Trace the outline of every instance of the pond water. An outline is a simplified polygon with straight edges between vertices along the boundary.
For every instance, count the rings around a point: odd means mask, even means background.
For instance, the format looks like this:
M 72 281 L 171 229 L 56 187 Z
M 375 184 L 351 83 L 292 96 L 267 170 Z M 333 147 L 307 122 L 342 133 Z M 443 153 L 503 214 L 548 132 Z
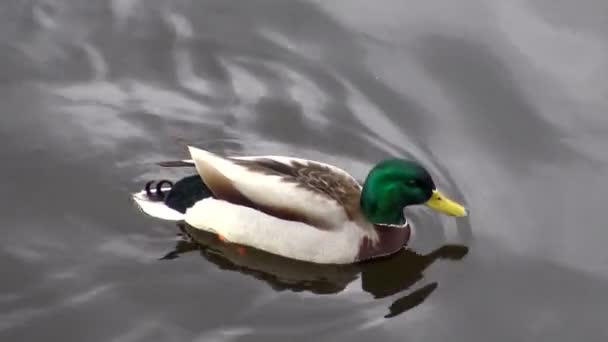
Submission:
M 608 263 L 606 213 L 608 137 L 608 3 L 534 0 L 496 1 L 364 1 L 185 0 L 9 1 L 0 4 L 0 177 L 2 184 L 0 259 L 0 340 L 5 341 L 307 341 L 606 341 L 608 337 Z M 182 177 L 182 170 L 159 169 L 153 162 L 186 157 L 187 143 L 225 154 L 285 154 L 334 163 L 361 179 L 376 161 L 391 156 L 414 158 L 425 164 L 443 192 L 466 204 L 472 214 L 464 219 L 452 219 L 418 207 L 405 210 L 417 229 L 409 247 L 388 258 L 349 266 L 318 266 L 291 261 L 252 250 L 245 254 L 209 235 L 142 215 L 128 196 L 151 179 Z

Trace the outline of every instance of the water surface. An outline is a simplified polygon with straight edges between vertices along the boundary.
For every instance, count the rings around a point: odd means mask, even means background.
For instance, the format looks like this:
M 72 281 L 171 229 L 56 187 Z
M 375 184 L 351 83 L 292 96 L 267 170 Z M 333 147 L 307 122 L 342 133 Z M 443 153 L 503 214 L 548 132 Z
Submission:
M 602 1 L 471 1 L 458 4 L 452 1 L 218 1 L 65 0 L 11 1 L 0 4 L 0 175 L 4 191 L 0 215 L 3 235 L 0 244 L 0 340 L 5 341 L 281 341 L 485 341 L 605 341 L 608 337 L 608 259 L 605 217 L 608 132 L 608 38 L 607 5 Z M 444 191 L 469 206 L 472 215 L 459 221 L 418 208 L 405 210 L 417 229 L 414 243 L 393 257 L 357 265 L 319 267 L 252 251 L 245 253 L 206 234 L 185 235 L 189 229 L 143 216 L 128 198 L 149 179 L 180 177 L 183 173 L 155 168 L 154 161 L 186 156 L 186 143 L 226 154 L 286 154 L 335 163 L 361 180 L 375 161 L 391 156 L 416 158 L 426 165 Z

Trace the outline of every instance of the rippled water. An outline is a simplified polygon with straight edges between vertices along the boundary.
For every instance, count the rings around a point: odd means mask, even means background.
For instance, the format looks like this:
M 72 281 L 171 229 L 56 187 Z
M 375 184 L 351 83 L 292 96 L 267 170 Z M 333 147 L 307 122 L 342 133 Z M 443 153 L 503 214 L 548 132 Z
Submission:
M 607 1 L 417 1 L 129 0 L 94 1 L 74 0 L 36 1 L 6 0 L 0 6 L 0 175 L 2 186 L 0 258 L 0 341 L 285 341 L 575 341 L 607 341 L 608 259 L 605 216 L 608 132 L 608 5 Z M 184 156 L 187 143 L 221 152 L 244 154 L 278 153 L 313 158 L 341 166 L 361 179 L 373 163 L 388 156 L 413 156 L 427 165 L 444 191 L 467 204 L 473 214 L 465 220 L 456 220 L 415 208 L 406 211 L 418 230 L 409 249 L 383 260 L 348 267 L 313 266 L 255 252 L 245 254 L 204 234 L 195 234 L 196 244 L 183 237 L 183 228 L 141 215 L 128 196 L 150 178 L 180 176 L 176 172 L 157 169 L 152 162 Z

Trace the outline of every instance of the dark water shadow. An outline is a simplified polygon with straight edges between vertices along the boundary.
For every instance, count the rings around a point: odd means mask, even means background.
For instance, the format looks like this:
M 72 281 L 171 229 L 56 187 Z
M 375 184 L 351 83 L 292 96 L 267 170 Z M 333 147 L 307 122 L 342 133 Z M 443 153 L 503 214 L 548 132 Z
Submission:
M 400 298 L 396 300 L 390 305 L 388 314 L 383 317 L 387 318 L 392 318 L 397 316 L 419 305 L 430 296 L 430 294 L 436 290 L 438 286 L 437 281 L 432 283 L 424 286 L 414 291 L 408 295 Z
M 183 223 L 178 223 L 182 238 L 177 243 L 174 249 L 161 258 L 161 260 L 173 260 L 187 253 L 198 253 L 204 258 L 221 269 L 249 275 L 261 281 L 276 291 L 308 292 L 321 295 L 337 294 L 360 276 L 362 290 L 372 295 L 377 300 L 398 294 L 406 293 L 391 303 L 386 318 L 394 317 L 422 303 L 438 286 L 437 282 L 427 284 L 410 292 L 404 293 L 421 280 L 426 269 L 435 262 L 442 259 L 461 260 L 468 254 L 468 248 L 461 245 L 445 245 L 427 254 L 419 254 L 406 248 L 393 255 L 359 263 L 344 265 L 322 265 L 285 258 L 253 248 L 222 242 L 216 235 L 193 228 Z

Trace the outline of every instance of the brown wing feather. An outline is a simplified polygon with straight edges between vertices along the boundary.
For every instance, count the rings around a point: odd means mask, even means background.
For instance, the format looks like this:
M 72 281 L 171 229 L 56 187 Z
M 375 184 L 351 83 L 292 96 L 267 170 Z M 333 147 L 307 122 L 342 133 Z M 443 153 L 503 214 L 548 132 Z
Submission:
M 255 203 L 237 189 L 232 182 L 212 166 L 208 164 L 200 165 L 200 175 L 215 197 L 235 204 L 252 208 L 281 219 L 292 221 L 302 222 L 321 229 L 329 229 L 333 228 L 327 225 L 325 221 L 321 220 L 317 220 L 295 210 L 285 207 L 278 207 L 263 205 L 259 203 Z
M 273 175 L 281 176 L 284 181 L 294 183 L 298 186 L 317 193 L 337 202 L 344 207 L 347 214 L 350 219 L 358 217 L 360 211 L 359 206 L 360 190 L 360 186 L 353 178 L 334 171 L 326 165 L 310 161 L 305 161 L 291 160 L 289 164 L 284 163 L 270 158 L 261 158 L 257 159 L 232 159 L 232 161 L 253 171 Z

